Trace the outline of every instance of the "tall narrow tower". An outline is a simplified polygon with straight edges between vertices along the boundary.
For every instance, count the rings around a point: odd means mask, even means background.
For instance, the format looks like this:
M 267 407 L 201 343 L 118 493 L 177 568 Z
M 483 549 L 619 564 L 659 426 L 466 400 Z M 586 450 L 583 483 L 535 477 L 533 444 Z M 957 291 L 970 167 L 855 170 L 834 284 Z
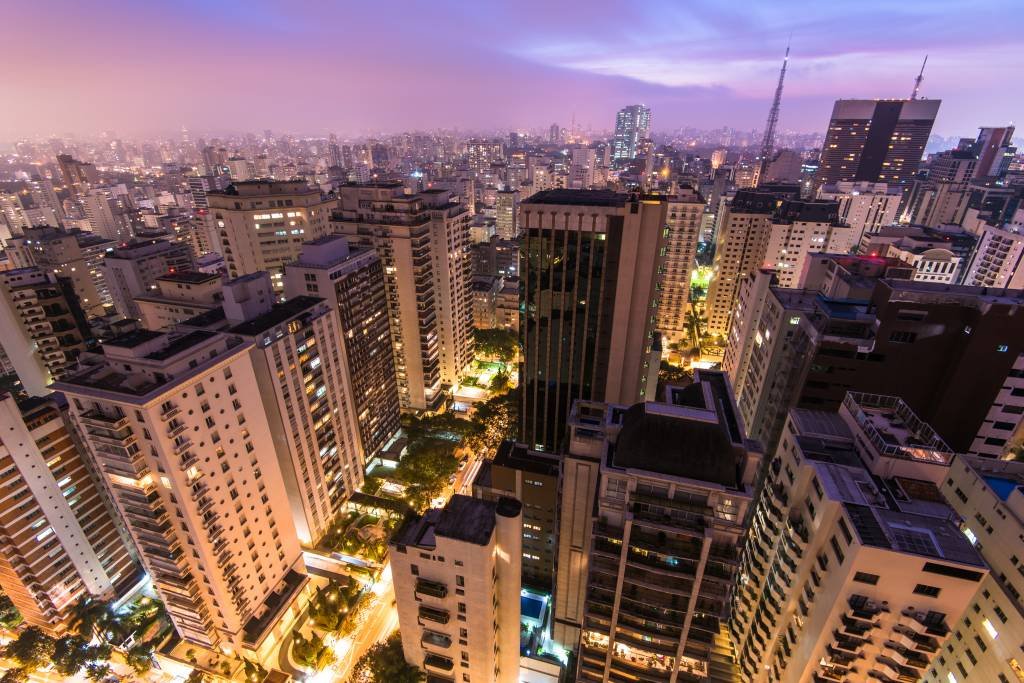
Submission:
M 758 184 L 763 177 L 774 148 L 775 132 L 778 120 L 785 75 L 787 70 L 790 47 L 787 43 L 786 50 L 772 106 L 769 113 L 765 129 L 760 154 L 760 158 L 754 185 Z
M 916 100 L 919 93 L 920 87 L 923 81 L 923 75 L 924 71 L 927 61 L 928 56 L 926 55 L 923 62 L 921 69 L 918 75 L 915 79 L 915 84 L 910 100 Z

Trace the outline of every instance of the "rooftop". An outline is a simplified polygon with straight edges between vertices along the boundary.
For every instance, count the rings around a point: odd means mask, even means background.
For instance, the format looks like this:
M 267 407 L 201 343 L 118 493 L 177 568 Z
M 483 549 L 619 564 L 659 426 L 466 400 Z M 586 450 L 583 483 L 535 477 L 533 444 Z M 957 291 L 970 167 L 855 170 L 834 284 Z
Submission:
M 612 207 L 624 207 L 629 200 L 630 195 L 607 190 L 589 190 L 553 189 L 536 193 L 524 200 L 523 204 L 570 205 Z
M 218 274 L 210 274 L 197 271 L 177 271 L 157 277 L 156 280 L 162 281 L 192 284 L 198 284 L 221 279 Z
M 320 298 L 307 296 L 297 296 L 283 303 L 274 304 L 269 312 L 230 328 L 230 332 L 246 336 L 256 336 L 268 330 L 305 312 L 324 300 Z
M 443 509 L 431 509 L 421 516 L 411 516 L 396 533 L 392 540 L 393 544 L 401 546 L 405 545 L 432 549 L 436 547 L 436 537 L 442 537 L 483 546 L 490 542 L 496 523 L 496 516 L 503 501 L 508 500 L 519 505 L 514 499 L 503 499 L 498 502 L 492 502 L 457 494 L 451 498 Z

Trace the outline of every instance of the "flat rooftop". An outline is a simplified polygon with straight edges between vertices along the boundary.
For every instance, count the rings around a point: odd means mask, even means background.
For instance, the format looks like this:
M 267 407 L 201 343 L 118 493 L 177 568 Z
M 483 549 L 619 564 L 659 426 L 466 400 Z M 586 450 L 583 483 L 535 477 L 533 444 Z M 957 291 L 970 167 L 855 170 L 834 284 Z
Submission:
M 455 494 L 443 509 L 429 509 L 424 515 L 411 517 L 396 533 L 392 540 L 394 545 L 404 545 L 431 549 L 436 547 L 436 540 L 438 536 L 483 546 L 489 543 L 496 524 L 496 516 L 499 503 L 477 499 L 465 495 Z
M 197 271 L 179 271 L 170 273 L 157 277 L 156 280 L 170 282 L 189 284 L 199 284 L 221 279 L 219 274 L 210 274 Z
M 301 314 L 319 304 L 324 299 L 302 295 L 292 298 L 285 302 L 274 304 L 269 312 L 230 328 L 230 332 L 246 336 L 256 336 L 276 326 Z
M 630 198 L 629 194 L 605 190 L 552 189 L 536 193 L 524 200 L 522 204 L 571 205 L 611 207 L 624 207 Z

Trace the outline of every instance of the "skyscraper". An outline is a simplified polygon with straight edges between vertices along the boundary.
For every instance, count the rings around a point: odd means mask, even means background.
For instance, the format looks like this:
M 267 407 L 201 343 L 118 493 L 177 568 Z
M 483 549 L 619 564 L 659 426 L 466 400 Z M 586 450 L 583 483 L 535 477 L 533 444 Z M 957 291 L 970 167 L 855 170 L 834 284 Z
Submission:
M 66 401 L 57 393 L 45 398 L 32 398 L 18 404 L 10 394 L 0 394 L 0 429 L 4 435 L 0 447 L 0 481 L 14 508 L 0 519 L 0 531 L 5 541 L 0 549 L 0 586 L 28 623 L 54 633 L 62 630 L 79 598 L 92 596 L 107 599 L 119 598 L 142 578 L 133 548 L 96 477 L 87 454 L 81 450 L 69 418 Z
M 612 144 L 612 156 L 613 162 L 619 162 L 636 158 L 638 151 L 639 142 L 649 136 L 650 122 L 650 109 L 642 104 L 628 106 L 618 111 L 616 115 L 614 138 Z
M 360 449 L 365 466 L 381 454 L 400 428 L 400 408 L 383 268 L 380 258 L 373 247 L 350 247 L 345 236 L 331 235 L 303 245 L 299 259 L 286 267 L 286 294 L 289 299 L 299 296 L 321 297 L 338 310 L 341 332 L 336 339 L 351 389 L 352 410 L 357 420 Z
M 1000 177 L 1004 175 L 1016 151 L 1011 145 L 1012 138 L 1015 131 L 1015 126 L 1005 127 L 982 127 L 977 138 L 974 148 L 977 155 L 977 161 L 974 177 L 979 178 L 985 178 Z
M 519 192 L 515 190 L 502 190 L 496 194 L 496 236 L 503 240 L 515 240 L 518 236 Z
M 658 329 L 669 342 L 679 341 L 688 335 L 686 314 L 690 305 L 689 299 L 691 275 L 695 262 L 702 218 L 705 205 L 703 197 L 697 192 L 689 188 L 680 188 L 677 193 L 666 198 L 668 203 L 666 228 L 669 232 L 666 246 L 665 273 L 658 310 Z
M 449 191 L 433 189 L 407 196 L 400 182 L 369 185 L 347 185 L 340 189 L 340 208 L 330 224 L 335 232 L 346 235 L 351 244 L 375 247 L 383 265 L 390 326 L 400 398 L 403 408 L 422 409 L 437 408 L 443 398 L 442 385 L 454 385 L 472 358 L 472 264 L 469 239 L 470 213 L 466 205 L 453 200 Z
M 845 181 L 863 181 L 896 185 L 906 184 L 918 170 L 941 100 L 839 100 L 835 103 L 822 151 L 816 181 L 817 186 Z
M 668 203 L 662 198 L 639 199 L 626 194 L 605 191 L 553 190 L 535 194 L 520 206 L 524 234 L 521 243 L 521 342 L 525 359 L 520 368 L 522 395 L 520 439 L 532 448 L 556 452 L 564 442 L 566 421 L 573 400 L 592 400 L 629 403 L 653 397 L 660 358 L 656 334 L 659 284 L 663 276 L 661 251 L 668 241 L 664 233 Z
M 118 313 L 130 318 L 138 318 L 141 314 L 136 297 L 156 292 L 156 278 L 167 274 L 193 270 L 194 261 L 188 244 L 161 240 L 149 240 L 132 243 L 115 249 L 105 255 L 101 268 L 112 302 Z

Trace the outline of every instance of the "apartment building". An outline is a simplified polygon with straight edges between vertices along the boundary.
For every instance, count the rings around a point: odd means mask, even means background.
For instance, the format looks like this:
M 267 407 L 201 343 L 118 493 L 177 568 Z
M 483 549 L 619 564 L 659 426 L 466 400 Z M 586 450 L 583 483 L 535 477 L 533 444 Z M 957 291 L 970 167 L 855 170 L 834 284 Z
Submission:
M 872 233 L 897 222 L 902 195 L 902 189 L 897 186 L 890 186 L 884 183 L 856 182 L 842 181 L 831 185 L 823 186 L 818 190 L 817 199 L 838 202 L 838 219 L 859 234 Z
M 0 506 L 0 532 L 5 540 L 0 551 L 0 586 L 28 624 L 57 635 L 65 629 L 76 603 L 83 598 L 117 599 L 133 588 L 143 578 L 132 546 L 73 431 L 63 397 L 58 394 L 18 402 L 9 394 L 0 395 L 0 484 L 5 494 Z
M 49 393 L 47 387 L 53 380 L 63 377 L 74 368 L 78 358 L 92 339 L 87 322 L 69 281 L 36 267 L 0 271 L 0 327 L 4 332 L 0 342 L 28 395 L 39 396 Z
M 855 228 L 840 222 L 838 218 L 838 203 L 830 201 L 807 201 L 787 200 L 780 204 L 771 219 L 771 226 L 762 266 L 774 269 L 780 287 L 798 288 L 803 286 L 803 274 L 810 254 L 821 253 L 849 254 L 854 252 L 860 241 L 861 233 Z
M 522 391 L 520 439 L 530 447 L 558 453 L 565 442 L 567 417 L 574 399 L 629 403 L 654 397 L 660 354 L 655 338 L 664 255 L 667 200 L 655 195 L 636 196 L 601 190 L 552 190 L 533 195 L 521 205 L 522 238 L 520 338 L 525 360 L 519 368 Z
M 102 236 L 78 230 L 66 230 L 50 227 L 26 228 L 21 236 L 5 240 L 5 250 L 13 268 L 36 267 L 60 277 L 69 279 L 83 311 L 88 315 L 103 315 L 111 301 L 102 270 L 103 257 L 114 248 L 116 243 Z
M 303 245 L 299 260 L 287 265 L 285 283 L 287 297 L 305 296 L 320 297 L 337 310 L 340 320 L 340 333 L 337 341 L 351 393 L 350 406 L 358 424 L 359 451 L 364 466 L 379 456 L 392 441 L 400 428 L 400 406 L 383 266 L 375 248 L 350 246 L 345 236 L 331 235 Z
M 1020 591 L 1024 581 L 1020 553 L 1020 539 L 1024 531 L 1024 500 L 1021 488 L 1024 483 L 1024 463 L 958 455 L 953 460 L 940 487 L 945 499 L 961 519 L 960 528 L 989 565 L 990 570 L 978 587 L 969 610 L 952 627 L 954 636 L 923 678 L 930 683 L 961 683 L 974 680 L 1007 683 L 1024 678 L 1024 657 L 1019 647 L 1024 640 L 1024 607 Z
M 218 274 L 213 274 L 196 271 L 171 272 L 154 279 L 155 289 L 134 298 L 135 304 L 139 310 L 139 320 L 143 328 L 153 330 L 165 330 L 196 316 L 219 307 L 223 299 L 223 278 Z
M 981 223 L 979 227 L 979 241 L 964 279 L 964 284 L 999 288 L 1024 289 L 1024 235 L 1017 224 L 1008 224 L 997 226 Z
M 698 370 L 691 386 L 667 388 L 666 402 L 644 402 L 630 406 L 578 401 L 573 408 L 569 454 L 564 457 L 554 623 L 555 640 L 578 652 L 576 681 L 638 680 L 671 682 L 700 679 L 734 682 L 737 675 L 725 626 L 741 543 L 761 456 L 758 445 L 747 440 L 724 373 Z
M 520 639 L 520 558 L 522 551 L 522 504 L 516 499 L 504 497 L 494 502 L 455 494 L 442 509 L 431 509 L 425 515 L 412 517 L 398 530 L 389 542 L 397 608 L 405 661 L 426 671 L 428 680 L 498 683 L 519 683 Z
M 473 356 L 471 264 L 469 231 L 471 216 L 466 205 L 452 200 L 449 190 L 430 189 L 418 194 L 406 195 L 400 183 L 343 186 L 340 191 L 340 208 L 331 221 L 332 231 L 348 236 L 350 244 L 375 247 L 383 266 L 400 401 L 403 409 L 438 409 L 444 397 L 442 387 L 455 385 Z
M 276 293 L 283 292 L 283 266 L 299 257 L 302 243 L 322 237 L 330 232 L 329 217 L 337 202 L 333 196 L 325 196 L 316 188 L 311 188 L 303 181 L 248 180 L 235 182 L 223 190 L 208 190 L 206 197 L 217 233 L 217 240 L 231 278 L 263 271 L 270 272 Z
M 168 333 L 141 330 L 106 342 L 100 352 L 83 357 L 81 371 L 54 386 L 67 397 L 78 429 L 141 556 L 141 560 L 180 637 L 198 646 L 261 657 L 289 631 L 296 598 L 307 584 L 289 501 L 263 399 L 266 388 L 253 365 L 251 346 L 236 336 L 205 330 Z
M 188 244 L 154 239 L 123 245 L 106 254 L 101 267 L 112 302 L 118 313 L 128 318 L 139 319 L 141 312 L 135 298 L 152 293 L 157 289 L 156 279 L 166 274 L 194 270 L 194 263 L 191 251 Z
M 657 323 L 659 330 L 669 343 L 688 339 L 687 315 L 690 307 L 690 279 L 695 264 L 697 245 L 700 238 L 700 228 L 705 204 L 702 195 L 691 189 L 681 189 L 676 194 L 665 197 L 668 204 L 666 226 L 669 232 L 665 246 L 664 277 L 659 300 Z
M 984 561 L 957 526 L 936 485 L 953 455 L 947 445 L 898 398 L 848 393 L 841 414 L 802 410 L 791 411 L 778 449 L 769 465 L 743 549 L 730 627 L 744 681 L 919 680 L 936 661 L 988 571 Z

